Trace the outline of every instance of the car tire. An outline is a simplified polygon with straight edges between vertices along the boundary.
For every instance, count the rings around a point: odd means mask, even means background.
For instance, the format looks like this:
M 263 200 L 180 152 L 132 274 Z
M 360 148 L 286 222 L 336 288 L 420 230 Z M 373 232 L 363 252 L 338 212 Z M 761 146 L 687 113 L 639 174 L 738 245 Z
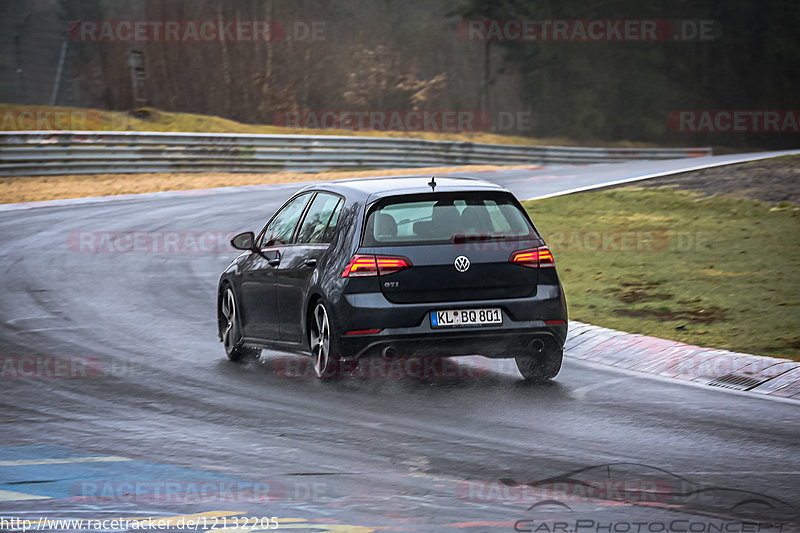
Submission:
M 229 360 L 234 361 L 238 361 L 250 356 L 258 356 L 261 351 L 260 349 L 248 347 L 243 344 L 239 322 L 236 301 L 232 288 L 228 285 L 222 293 L 220 303 L 221 318 L 220 325 L 220 336 L 224 346 L 226 354 Z
M 319 300 L 315 304 L 310 316 L 308 329 L 309 337 L 309 344 L 314 370 L 318 378 L 330 378 L 338 362 L 339 358 L 335 332 L 327 309 L 323 301 Z
M 547 383 L 559 373 L 562 365 L 563 357 L 563 349 L 554 349 L 544 350 L 538 353 L 521 355 L 515 357 L 515 361 L 519 371 L 523 378 L 528 381 L 534 383 Z

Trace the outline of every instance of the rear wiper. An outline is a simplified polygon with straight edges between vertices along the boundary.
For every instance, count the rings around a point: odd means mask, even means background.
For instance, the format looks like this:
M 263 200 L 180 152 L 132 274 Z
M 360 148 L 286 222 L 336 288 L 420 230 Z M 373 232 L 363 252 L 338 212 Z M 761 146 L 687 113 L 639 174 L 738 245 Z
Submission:
M 461 244 L 467 242 L 479 242 L 491 240 L 504 240 L 512 237 L 501 234 L 454 234 L 451 241 L 455 244 Z

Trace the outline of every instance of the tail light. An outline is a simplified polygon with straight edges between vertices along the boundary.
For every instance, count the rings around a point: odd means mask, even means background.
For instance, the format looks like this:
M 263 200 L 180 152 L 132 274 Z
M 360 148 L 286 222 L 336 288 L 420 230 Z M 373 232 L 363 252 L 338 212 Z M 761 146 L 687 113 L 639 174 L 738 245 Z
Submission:
M 391 256 L 358 254 L 354 255 L 342 274 L 342 277 L 363 277 L 370 276 L 385 275 L 400 271 L 412 267 L 411 261 L 406 258 L 399 256 Z
M 535 268 L 554 267 L 554 259 L 550 250 L 545 246 L 540 247 L 516 251 L 511 254 L 509 262 L 530 268 Z

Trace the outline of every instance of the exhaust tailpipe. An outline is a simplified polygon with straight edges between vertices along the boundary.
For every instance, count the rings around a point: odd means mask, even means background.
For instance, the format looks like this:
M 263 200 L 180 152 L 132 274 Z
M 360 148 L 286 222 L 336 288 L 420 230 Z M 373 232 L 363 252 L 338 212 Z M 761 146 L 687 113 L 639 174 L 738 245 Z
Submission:
M 382 356 L 386 358 L 390 358 L 398 356 L 398 354 L 397 349 L 393 346 L 390 345 L 383 348 L 382 352 Z
M 544 347 L 544 342 L 540 339 L 534 339 L 531 343 L 530 345 L 532 349 L 535 353 L 540 353 L 543 351 Z

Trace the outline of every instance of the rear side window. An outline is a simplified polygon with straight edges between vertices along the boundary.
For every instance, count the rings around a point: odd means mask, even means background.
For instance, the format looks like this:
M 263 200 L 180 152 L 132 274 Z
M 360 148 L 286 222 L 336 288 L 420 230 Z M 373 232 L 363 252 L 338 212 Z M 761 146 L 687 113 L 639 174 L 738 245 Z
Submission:
M 370 211 L 367 220 L 363 245 L 368 246 L 440 243 L 476 240 L 504 240 L 532 238 L 536 236 L 532 227 L 513 199 L 506 194 L 486 194 L 465 193 L 393 199 L 381 203 Z
M 297 235 L 296 243 L 330 243 L 338 219 L 338 213 L 342 203 L 341 198 L 333 194 L 319 193 L 311 203 L 304 218 Z

